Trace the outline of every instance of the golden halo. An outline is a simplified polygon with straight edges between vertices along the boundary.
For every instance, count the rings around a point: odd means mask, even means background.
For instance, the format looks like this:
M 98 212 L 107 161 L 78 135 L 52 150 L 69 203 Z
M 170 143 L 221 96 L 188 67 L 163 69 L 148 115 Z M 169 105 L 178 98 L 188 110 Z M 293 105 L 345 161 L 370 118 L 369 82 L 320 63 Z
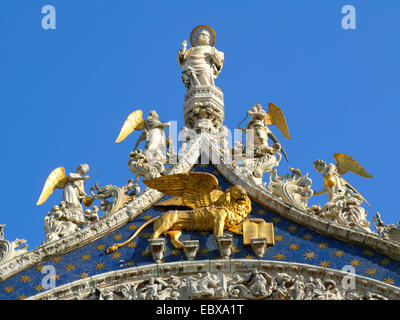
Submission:
M 210 36 L 211 46 L 214 46 L 216 40 L 216 36 L 215 32 L 210 26 L 204 25 L 199 25 L 192 30 L 190 37 L 190 42 L 193 48 L 194 47 L 198 45 L 197 38 L 199 32 L 205 29 L 209 32 Z

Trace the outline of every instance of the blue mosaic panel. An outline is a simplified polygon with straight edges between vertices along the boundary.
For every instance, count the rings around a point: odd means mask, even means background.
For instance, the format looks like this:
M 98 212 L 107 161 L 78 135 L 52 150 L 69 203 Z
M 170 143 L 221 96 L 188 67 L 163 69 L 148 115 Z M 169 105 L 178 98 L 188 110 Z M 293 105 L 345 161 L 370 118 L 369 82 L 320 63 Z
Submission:
M 68 283 L 90 276 L 115 270 L 144 265 L 153 263 L 147 240 L 152 232 L 151 224 L 143 230 L 136 239 L 124 247 L 109 255 L 105 255 L 105 250 L 114 243 L 124 241 L 130 237 L 135 230 L 148 220 L 161 214 L 164 209 L 153 207 L 142 213 L 139 217 L 112 233 L 83 247 L 63 255 L 41 263 L 24 271 L 0 284 L 0 299 L 23 299 L 43 291 L 42 280 L 45 274 L 40 273 L 44 265 L 54 265 L 56 272 L 56 287 Z M 398 286 L 400 282 L 400 263 L 388 257 L 370 250 L 326 237 L 285 219 L 252 201 L 252 212 L 249 217 L 256 218 L 262 218 L 266 221 L 274 223 L 276 245 L 268 248 L 263 259 L 268 260 L 303 263 L 340 270 L 346 265 L 352 265 L 355 269 L 357 274 Z M 196 260 L 219 258 L 219 252 L 211 232 L 194 232 L 184 231 L 180 240 L 200 240 L 200 248 Z M 242 237 L 234 234 L 234 247 L 232 258 L 256 259 L 251 247 L 244 247 Z M 196 165 L 193 171 L 213 173 L 218 179 L 220 187 L 224 190 L 231 185 L 210 165 Z M 174 249 L 167 239 L 165 262 L 185 261 L 186 259 L 182 251 Z

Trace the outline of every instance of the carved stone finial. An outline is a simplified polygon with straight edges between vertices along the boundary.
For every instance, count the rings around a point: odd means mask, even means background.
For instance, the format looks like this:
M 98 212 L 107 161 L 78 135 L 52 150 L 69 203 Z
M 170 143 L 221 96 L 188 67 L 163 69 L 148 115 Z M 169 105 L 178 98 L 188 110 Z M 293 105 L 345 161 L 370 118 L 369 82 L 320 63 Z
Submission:
M 159 239 L 149 239 L 149 243 L 150 249 L 153 259 L 156 263 L 161 263 L 162 259 L 164 258 L 165 252 L 165 239 L 161 238 L 157 238 Z
M 233 241 L 232 236 L 226 235 L 220 235 L 222 236 L 217 236 L 216 239 L 221 256 L 224 259 L 229 259 L 229 258 L 232 253 Z
M 267 238 L 265 237 L 262 237 L 258 238 L 251 238 L 251 246 L 254 252 L 258 258 L 262 258 L 264 255 L 267 248 Z
M 183 250 L 186 256 L 189 261 L 193 261 L 198 251 L 199 247 L 199 240 L 185 240 L 187 241 L 183 241 Z

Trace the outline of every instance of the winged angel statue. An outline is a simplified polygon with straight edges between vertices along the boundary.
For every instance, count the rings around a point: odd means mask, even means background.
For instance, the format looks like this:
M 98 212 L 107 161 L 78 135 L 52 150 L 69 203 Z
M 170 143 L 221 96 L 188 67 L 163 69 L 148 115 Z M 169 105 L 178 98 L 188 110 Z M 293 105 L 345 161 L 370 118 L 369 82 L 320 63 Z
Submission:
M 247 129 L 243 130 L 248 134 L 254 134 L 254 143 L 246 146 L 248 148 L 253 148 L 254 150 L 255 157 L 262 157 L 266 152 L 272 154 L 276 153 L 277 146 L 275 147 L 267 145 L 269 137 L 274 143 L 279 145 L 280 147 L 278 151 L 281 150 L 286 159 L 288 159 L 286 153 L 282 147 L 278 140 L 268 127 L 270 125 L 275 125 L 281 132 L 286 139 L 291 139 L 285 118 L 281 109 L 273 103 L 269 103 L 268 108 L 268 112 L 265 112 L 260 104 L 255 104 L 251 109 L 247 111 L 247 114 L 252 116 L 248 124 Z
M 246 135 L 246 155 L 244 152 L 245 148 L 241 143 L 235 145 L 233 166 L 240 169 L 251 181 L 260 186 L 265 187 L 265 183 L 262 183 L 262 177 L 264 173 L 272 171 L 273 168 L 279 165 L 281 159 L 280 150 L 287 160 L 288 159 L 285 151 L 275 136 L 271 131 L 268 126 L 275 125 L 281 132 L 286 139 L 291 139 L 285 118 L 281 109 L 273 103 L 269 103 L 267 113 L 260 104 L 255 104 L 251 109 L 247 111 L 247 115 L 252 115 L 245 130 L 240 128 Z M 275 143 L 269 147 L 268 139 L 270 139 Z M 242 161 L 241 165 L 238 164 L 238 161 Z
M 181 206 L 191 208 L 191 210 L 174 210 L 168 211 L 159 216 L 152 219 L 143 224 L 128 240 L 122 243 L 118 243 L 108 248 L 107 253 L 112 252 L 132 241 L 148 224 L 153 223 L 154 231 L 150 239 L 157 239 L 160 235 L 164 234 L 170 237 L 172 245 L 177 249 L 181 249 L 183 245 L 179 238 L 182 234 L 182 230 L 197 231 L 213 231 L 214 236 L 218 236 L 223 235 L 223 231 L 226 230 L 236 233 L 241 234 L 240 228 L 236 227 L 251 213 L 251 202 L 244 188 L 238 185 L 233 186 L 229 188 L 224 192 L 218 189 L 218 180 L 214 175 L 207 173 L 199 173 L 193 172 L 164 176 L 152 179 L 146 179 L 142 181 L 149 187 L 174 197 L 170 199 L 158 204 L 166 206 Z
M 323 182 L 324 188 L 320 191 L 314 191 L 313 195 L 320 195 L 328 193 L 328 198 L 329 202 L 334 203 L 340 200 L 343 200 L 351 195 L 350 190 L 357 194 L 369 205 L 369 204 L 354 187 L 353 187 L 341 176 L 349 171 L 359 175 L 365 178 L 372 178 L 372 176 L 354 159 L 350 156 L 343 153 L 335 153 L 334 156 L 336 164 L 331 163 L 328 165 L 322 160 L 316 160 L 313 165 L 315 170 L 323 175 Z
M 323 175 L 323 182 L 324 188 L 320 191 L 314 191 L 313 194 L 316 195 L 328 194 L 328 202 L 322 208 L 318 205 L 311 206 L 308 211 L 320 216 L 330 218 L 342 224 L 361 228 L 370 231 L 369 227 L 370 223 L 366 219 L 367 212 L 360 206 L 364 200 L 370 206 L 363 196 L 341 176 L 349 171 L 359 175 L 365 178 L 372 178 L 372 176 L 352 157 L 343 153 L 334 153 L 336 164 L 331 163 L 327 165 L 324 160 L 316 160 L 313 165 L 315 170 Z
M 136 110 L 129 115 L 124 124 L 115 142 L 118 143 L 122 141 L 135 130 L 143 130 L 143 131 L 135 145 L 134 150 L 130 155 L 129 165 L 132 172 L 137 172 L 142 176 L 150 178 L 156 176 L 165 170 L 164 165 L 166 162 L 166 156 L 165 151 L 169 140 L 166 141 L 164 130 L 164 128 L 169 126 L 171 124 L 161 122 L 156 111 L 151 111 L 145 121 L 144 119 L 142 110 Z M 136 150 L 139 144 L 142 140 L 146 140 L 145 150 Z
M 83 210 L 82 203 L 89 208 L 93 202 L 93 197 L 86 194 L 84 186 L 84 181 L 90 177 L 86 174 L 89 170 L 89 164 L 80 164 L 75 173 L 65 174 L 65 167 L 59 167 L 53 170 L 48 177 L 45 183 L 37 204 L 41 205 L 46 202 L 50 195 L 57 189 L 63 189 L 63 195 L 62 200 L 59 205 L 54 206 L 44 219 L 45 223 L 46 236 L 47 240 L 55 240 L 67 235 L 77 230 L 87 222 L 88 217 L 85 216 Z

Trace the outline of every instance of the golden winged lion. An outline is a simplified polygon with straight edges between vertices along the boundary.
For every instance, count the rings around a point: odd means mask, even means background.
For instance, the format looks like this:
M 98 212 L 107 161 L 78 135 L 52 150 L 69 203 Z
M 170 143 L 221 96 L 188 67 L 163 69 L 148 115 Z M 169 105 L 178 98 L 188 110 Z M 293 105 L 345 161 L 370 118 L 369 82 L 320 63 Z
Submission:
M 242 222 L 251 212 L 251 202 L 244 188 L 238 185 L 233 186 L 229 188 L 224 192 L 217 189 L 218 185 L 218 180 L 214 175 L 207 173 L 200 173 L 192 172 L 159 177 L 143 181 L 147 186 L 174 197 L 159 204 L 162 205 L 168 205 L 183 206 L 191 208 L 191 210 L 174 210 L 168 211 L 146 222 L 126 241 L 122 243 L 118 243 L 108 248 L 107 253 L 112 252 L 132 241 L 148 224 L 153 223 L 154 231 L 150 239 L 155 239 L 164 234 L 170 237 L 172 245 L 177 249 L 181 249 L 183 245 L 179 238 L 183 230 L 194 231 L 213 231 L 215 237 L 222 235 L 224 230 L 228 230 L 235 233 L 241 233 L 235 226 Z
M 314 191 L 313 195 L 320 195 L 328 193 L 328 200 L 333 203 L 344 198 L 347 192 L 347 188 L 360 195 L 363 200 L 370 206 L 369 204 L 361 194 L 342 177 L 342 175 L 349 171 L 359 175 L 365 178 L 373 178 L 355 159 L 348 155 L 343 153 L 335 153 L 334 156 L 336 164 L 331 163 L 327 165 L 324 160 L 316 160 L 313 165 L 315 170 L 323 175 L 323 182 L 324 188 L 320 191 Z

